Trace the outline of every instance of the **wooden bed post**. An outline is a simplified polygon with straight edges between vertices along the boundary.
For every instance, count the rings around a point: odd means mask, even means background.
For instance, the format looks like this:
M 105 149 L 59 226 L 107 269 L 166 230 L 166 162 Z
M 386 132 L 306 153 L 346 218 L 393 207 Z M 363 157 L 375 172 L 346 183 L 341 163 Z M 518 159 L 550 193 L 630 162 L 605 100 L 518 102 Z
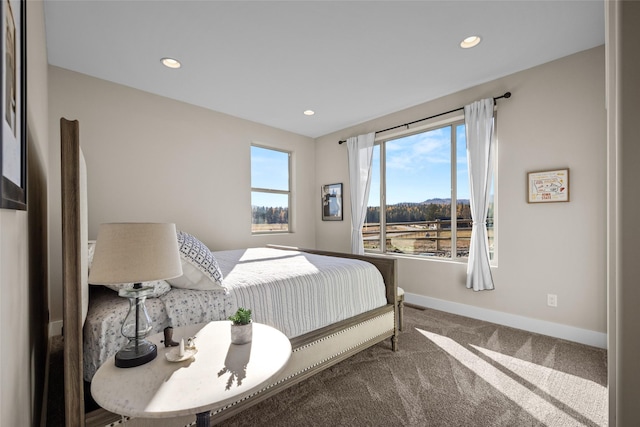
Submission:
M 61 140 L 61 177 L 62 211 L 62 243 L 63 265 L 63 324 L 64 346 L 65 420 L 66 427 L 85 426 L 84 401 L 84 388 L 82 370 L 82 329 L 81 260 L 80 253 L 81 235 L 80 231 L 81 211 L 79 199 L 80 195 L 80 167 L 79 128 L 78 121 L 71 121 L 61 118 L 60 122 Z

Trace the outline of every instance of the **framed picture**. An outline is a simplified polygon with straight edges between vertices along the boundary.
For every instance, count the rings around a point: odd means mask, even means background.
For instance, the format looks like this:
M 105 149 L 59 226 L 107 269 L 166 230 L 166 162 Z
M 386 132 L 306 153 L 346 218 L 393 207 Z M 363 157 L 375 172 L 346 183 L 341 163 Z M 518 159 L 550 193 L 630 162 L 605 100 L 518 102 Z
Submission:
M 527 176 L 528 198 L 528 203 L 569 202 L 569 168 L 561 169 L 543 171 L 529 172 Z
M 322 185 L 322 220 L 329 221 L 339 221 L 343 220 L 342 195 L 342 183 L 335 184 Z
M 0 208 L 26 210 L 27 206 L 26 189 L 27 171 L 26 126 L 26 48 L 25 44 L 26 24 L 26 0 L 2 0 L 2 5 L 0 11 L 0 18 L 2 22 L 0 48 L 0 52 L 2 59 L 1 102 L 0 113 L 2 125 L 2 133 L 0 141 L 1 150 L 0 175 Z

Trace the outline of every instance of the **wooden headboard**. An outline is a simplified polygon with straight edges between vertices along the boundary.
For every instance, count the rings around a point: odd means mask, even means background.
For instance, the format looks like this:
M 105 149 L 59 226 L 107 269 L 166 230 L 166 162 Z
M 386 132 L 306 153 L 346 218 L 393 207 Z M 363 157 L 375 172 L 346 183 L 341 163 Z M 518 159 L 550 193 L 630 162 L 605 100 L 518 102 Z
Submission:
M 61 138 L 61 171 L 63 291 L 64 363 L 65 397 L 65 412 L 66 426 L 85 426 L 82 346 L 83 338 L 82 330 L 88 308 L 88 270 L 87 259 L 88 223 L 86 166 L 79 142 L 79 128 L 78 121 L 69 121 L 63 118 L 60 120 Z

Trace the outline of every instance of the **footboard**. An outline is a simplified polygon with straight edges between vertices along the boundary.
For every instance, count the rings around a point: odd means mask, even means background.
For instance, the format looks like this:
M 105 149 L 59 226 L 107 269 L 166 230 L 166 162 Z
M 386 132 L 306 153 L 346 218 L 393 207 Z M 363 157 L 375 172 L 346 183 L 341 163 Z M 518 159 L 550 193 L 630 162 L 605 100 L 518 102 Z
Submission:
M 252 406 L 309 377 L 342 361 L 351 356 L 388 338 L 393 337 L 396 333 L 396 324 L 394 310 L 394 305 L 387 305 L 307 335 L 292 339 L 292 356 L 283 370 L 259 391 L 232 404 L 212 412 L 211 418 L 213 423 L 226 419 Z

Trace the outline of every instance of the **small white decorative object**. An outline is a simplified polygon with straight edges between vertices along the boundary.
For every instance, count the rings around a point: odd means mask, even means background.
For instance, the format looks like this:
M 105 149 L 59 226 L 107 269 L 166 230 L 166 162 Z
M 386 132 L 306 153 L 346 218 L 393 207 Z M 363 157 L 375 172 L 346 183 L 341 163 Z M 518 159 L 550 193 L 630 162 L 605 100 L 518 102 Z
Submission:
M 196 349 L 195 340 L 196 337 L 195 336 L 193 337 L 189 337 L 187 341 L 186 348 L 187 349 L 193 350 Z
M 182 338 L 179 345 L 179 356 L 182 357 L 184 356 L 185 352 L 185 346 L 184 339 Z
M 170 362 L 180 362 L 185 361 L 190 359 L 198 352 L 197 349 L 185 349 L 182 357 L 178 348 L 173 348 L 165 354 L 166 359 Z

